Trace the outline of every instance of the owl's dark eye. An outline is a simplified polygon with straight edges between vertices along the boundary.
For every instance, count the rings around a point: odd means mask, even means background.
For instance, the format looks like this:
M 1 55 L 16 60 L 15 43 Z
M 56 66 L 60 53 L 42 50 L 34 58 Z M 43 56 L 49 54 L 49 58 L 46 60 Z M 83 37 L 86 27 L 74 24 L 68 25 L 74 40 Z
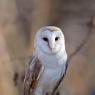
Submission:
M 58 41 L 59 39 L 59 37 L 57 37 L 56 36 L 55 41 Z
M 48 38 L 44 37 L 43 36 L 43 40 L 47 42 L 48 42 Z

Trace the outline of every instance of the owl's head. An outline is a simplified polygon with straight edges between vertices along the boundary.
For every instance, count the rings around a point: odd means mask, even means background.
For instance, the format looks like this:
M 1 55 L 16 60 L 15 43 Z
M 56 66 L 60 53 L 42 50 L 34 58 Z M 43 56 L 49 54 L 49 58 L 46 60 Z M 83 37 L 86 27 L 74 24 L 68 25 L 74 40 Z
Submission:
M 61 51 L 62 49 L 65 50 L 65 41 L 63 33 L 61 29 L 57 27 L 53 26 L 44 26 L 46 27 L 42 27 L 36 34 L 35 41 L 35 49 L 39 49 L 39 51 L 40 51 L 47 54 L 55 54 Z

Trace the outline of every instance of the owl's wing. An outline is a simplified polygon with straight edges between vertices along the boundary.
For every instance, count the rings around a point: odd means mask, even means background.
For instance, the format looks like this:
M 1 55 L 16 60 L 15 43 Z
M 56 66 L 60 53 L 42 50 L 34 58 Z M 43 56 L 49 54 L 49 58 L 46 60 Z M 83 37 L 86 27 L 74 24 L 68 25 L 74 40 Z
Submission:
M 30 93 L 32 93 L 35 89 L 37 85 L 39 79 L 41 75 L 44 70 L 44 67 L 40 62 L 36 56 L 33 56 L 29 64 L 25 75 L 24 83 L 23 87 L 24 85 L 23 89 L 24 87 L 23 91 L 24 89 L 23 93 L 24 91 L 23 95 L 30 95 Z

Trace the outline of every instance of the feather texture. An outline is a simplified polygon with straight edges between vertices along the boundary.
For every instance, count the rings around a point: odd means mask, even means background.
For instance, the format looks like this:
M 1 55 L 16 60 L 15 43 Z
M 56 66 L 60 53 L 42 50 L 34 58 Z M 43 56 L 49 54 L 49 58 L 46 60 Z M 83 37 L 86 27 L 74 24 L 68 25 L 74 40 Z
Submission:
M 44 69 L 44 65 L 43 67 L 41 63 L 40 65 L 40 62 L 37 57 L 33 56 L 32 60 L 29 62 L 29 66 L 28 66 L 27 70 L 24 81 L 24 95 L 29 95 L 35 91 L 33 90 L 35 90 L 39 79 Z
M 35 56 L 32 57 L 32 59 L 29 64 L 27 70 L 25 77 L 24 84 L 24 95 L 46 95 L 47 93 L 52 94 L 56 89 L 58 86 L 60 82 L 60 80 L 62 80 L 65 74 L 67 67 L 67 62 L 66 64 L 67 58 L 67 54 L 65 48 L 65 39 L 62 30 L 57 27 L 51 26 L 47 26 L 42 28 L 36 33 L 35 40 L 35 45 L 34 43 L 35 51 Z M 57 40 L 55 39 L 58 38 Z M 48 40 L 43 40 L 46 39 Z

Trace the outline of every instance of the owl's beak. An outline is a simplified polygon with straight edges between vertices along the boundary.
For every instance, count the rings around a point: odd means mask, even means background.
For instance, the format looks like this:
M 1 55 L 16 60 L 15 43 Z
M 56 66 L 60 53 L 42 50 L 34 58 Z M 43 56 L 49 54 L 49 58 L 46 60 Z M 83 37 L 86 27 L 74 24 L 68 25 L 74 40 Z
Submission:
M 48 45 L 51 51 L 53 51 L 54 47 L 53 43 L 48 43 Z

